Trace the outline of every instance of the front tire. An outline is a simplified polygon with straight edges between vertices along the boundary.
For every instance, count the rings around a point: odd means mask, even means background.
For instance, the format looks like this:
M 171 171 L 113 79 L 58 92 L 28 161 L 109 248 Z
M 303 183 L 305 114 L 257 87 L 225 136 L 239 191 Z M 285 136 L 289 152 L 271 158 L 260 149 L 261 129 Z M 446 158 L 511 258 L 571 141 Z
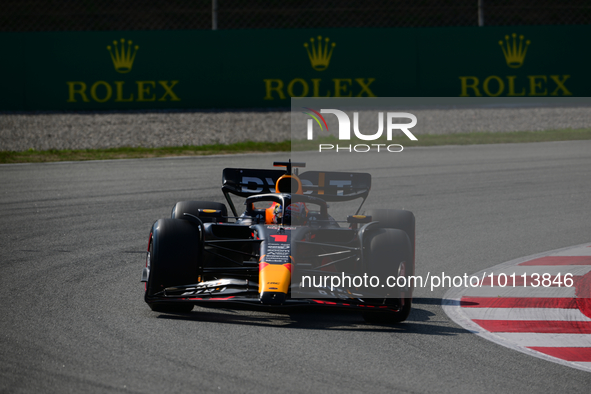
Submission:
M 373 231 L 364 242 L 365 246 L 365 257 L 368 275 L 379 277 L 381 284 L 390 275 L 409 277 L 413 256 L 411 243 L 407 233 L 398 229 L 380 228 Z M 384 298 L 367 300 L 375 306 L 384 305 L 393 308 L 398 308 L 397 311 L 389 310 L 385 311 L 375 310 L 368 310 L 363 312 L 363 316 L 366 322 L 370 323 L 389 324 L 398 323 L 406 320 L 410 314 L 412 302 L 411 290 L 406 279 L 407 285 L 405 289 L 397 289 L 397 294 L 389 294 Z
M 193 305 L 189 303 L 159 302 L 156 298 L 158 293 L 170 286 L 196 284 L 199 279 L 198 267 L 201 257 L 199 231 L 197 226 L 186 220 L 168 219 L 160 219 L 153 225 L 150 246 L 149 273 L 145 296 L 145 300 L 153 311 L 164 312 L 189 312 L 193 309 Z
M 415 215 L 410 211 L 394 209 L 372 209 L 366 211 L 364 215 L 372 216 L 372 220 L 379 222 L 378 226 L 385 228 L 399 229 L 407 233 L 411 243 L 411 249 L 413 252 L 413 266 L 414 264 L 415 238 Z
M 386 228 L 399 229 L 405 232 L 408 236 L 411 244 L 412 258 L 410 263 L 406 268 L 406 273 L 409 275 L 415 275 L 415 252 L 416 248 L 415 243 L 415 215 L 410 211 L 395 209 L 373 209 L 366 211 L 365 215 L 372 216 L 372 221 L 378 221 L 378 227 Z M 412 297 L 412 286 L 410 292 L 410 297 Z

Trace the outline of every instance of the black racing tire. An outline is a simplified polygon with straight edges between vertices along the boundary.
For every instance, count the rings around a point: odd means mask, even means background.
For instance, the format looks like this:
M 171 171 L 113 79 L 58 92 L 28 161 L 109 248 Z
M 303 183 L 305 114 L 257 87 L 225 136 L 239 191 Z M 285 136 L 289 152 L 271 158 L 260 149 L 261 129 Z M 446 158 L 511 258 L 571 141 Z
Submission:
M 391 275 L 396 276 L 401 275 L 408 278 L 410 274 L 409 270 L 413 256 L 411 242 L 406 232 L 400 229 L 378 228 L 367 235 L 364 241 L 365 249 L 364 258 L 369 276 L 375 275 L 379 277 L 382 284 L 386 277 Z M 398 323 L 406 320 L 410 314 L 412 302 L 411 292 L 409 288 L 397 290 L 401 293 L 392 298 L 392 294 L 382 299 L 368 299 L 367 302 L 375 306 L 380 305 L 399 307 L 398 311 L 386 310 L 388 311 L 371 310 L 363 311 L 363 317 L 367 323 L 389 324 Z
M 198 267 L 201 257 L 199 230 L 196 225 L 186 220 L 170 219 L 161 219 L 153 224 L 150 246 L 149 273 L 145 296 L 146 301 L 153 311 L 164 312 L 190 312 L 193 308 L 193 304 L 164 302 L 160 303 L 150 298 L 155 294 L 170 286 L 196 284 L 199 279 Z
M 415 239 L 415 216 L 411 211 L 392 209 L 373 209 L 365 211 L 365 215 L 372 216 L 372 221 L 377 221 L 379 222 L 378 226 L 386 228 L 400 229 L 406 232 L 410 240 L 413 253 L 413 267 L 414 265 Z
M 218 222 L 227 223 L 227 207 L 222 203 L 207 201 L 182 201 L 176 203 L 172 210 L 171 218 L 176 219 L 184 219 L 183 214 L 186 213 L 199 217 L 199 211 L 201 209 L 211 209 L 220 210 L 221 214 L 216 217 L 200 217 L 203 222 Z

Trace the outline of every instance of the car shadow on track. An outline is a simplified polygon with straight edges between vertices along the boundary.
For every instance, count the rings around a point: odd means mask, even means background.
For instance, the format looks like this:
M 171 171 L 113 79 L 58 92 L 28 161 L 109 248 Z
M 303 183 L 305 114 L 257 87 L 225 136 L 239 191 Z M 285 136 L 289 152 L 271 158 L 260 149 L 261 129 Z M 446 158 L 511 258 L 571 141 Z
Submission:
M 447 318 L 439 306 L 441 305 L 441 299 L 427 298 L 415 298 L 413 302 L 413 308 L 408 319 L 403 323 L 387 325 L 365 323 L 360 313 L 324 310 L 301 310 L 297 312 L 283 313 L 271 313 L 248 310 L 196 308 L 190 313 L 159 314 L 158 318 L 162 319 L 192 321 L 204 323 L 231 324 L 255 326 L 274 327 L 285 329 L 300 329 L 350 331 L 387 332 L 432 335 L 455 335 L 469 333 L 466 329 L 459 328 Z M 427 304 L 427 308 L 419 307 Z

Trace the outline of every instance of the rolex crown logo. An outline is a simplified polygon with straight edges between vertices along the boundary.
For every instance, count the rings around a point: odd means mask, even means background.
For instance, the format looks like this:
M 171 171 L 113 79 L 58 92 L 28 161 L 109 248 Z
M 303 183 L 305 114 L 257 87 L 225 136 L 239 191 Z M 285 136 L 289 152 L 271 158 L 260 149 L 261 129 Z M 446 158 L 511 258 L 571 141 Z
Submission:
M 324 38 L 324 44 L 322 37 L 318 35 L 316 43 L 315 38 L 310 38 L 310 44 L 304 42 L 304 46 L 307 50 L 311 65 L 314 69 L 318 71 L 322 71 L 328 68 L 333 51 L 336 45 L 334 42 L 329 45 L 330 38 Z
M 504 54 L 507 65 L 512 68 L 518 68 L 522 66 L 526 55 L 527 49 L 530 43 L 530 40 L 525 41 L 525 46 L 524 43 L 524 36 L 522 35 L 519 36 L 519 42 L 517 39 L 517 34 L 513 33 L 512 36 L 512 41 L 509 36 L 505 36 L 505 43 L 501 39 L 499 42 Z
M 139 46 L 132 47 L 132 41 L 125 42 L 125 38 L 120 40 L 120 47 L 118 41 L 113 41 L 114 46 L 107 46 L 108 51 L 109 51 L 116 71 L 120 73 L 126 73 L 131 71 L 134 60 Z

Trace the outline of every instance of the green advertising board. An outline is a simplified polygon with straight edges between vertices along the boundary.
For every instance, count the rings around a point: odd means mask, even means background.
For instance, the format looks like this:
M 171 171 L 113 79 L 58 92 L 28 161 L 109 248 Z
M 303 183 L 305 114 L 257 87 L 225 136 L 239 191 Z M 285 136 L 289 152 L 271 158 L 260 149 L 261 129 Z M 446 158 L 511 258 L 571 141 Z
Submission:
M 103 32 L 0 33 L 0 44 L 4 49 L 4 60 L 0 65 L 3 77 L 0 83 L 0 110 L 93 110 L 215 108 L 289 108 L 291 97 L 460 97 L 515 96 L 534 97 L 591 96 L 591 78 L 586 69 L 590 55 L 584 49 L 591 34 L 591 26 L 557 26 L 553 27 L 474 27 L 452 28 L 248 30 L 222 31 L 127 31 Z

